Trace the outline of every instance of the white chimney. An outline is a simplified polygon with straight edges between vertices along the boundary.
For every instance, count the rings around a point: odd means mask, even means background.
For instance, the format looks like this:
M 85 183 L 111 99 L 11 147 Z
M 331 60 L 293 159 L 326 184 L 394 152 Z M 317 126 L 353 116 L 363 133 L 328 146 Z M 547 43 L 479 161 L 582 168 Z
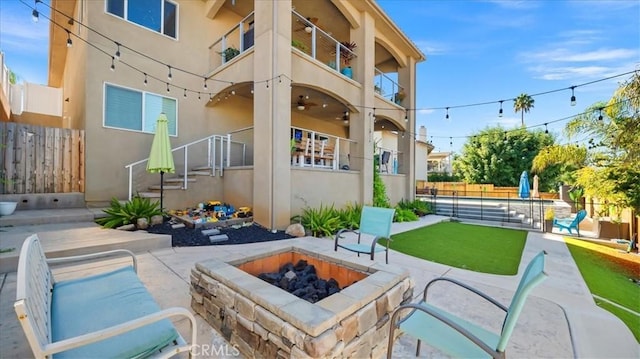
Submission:
M 418 140 L 426 143 L 427 141 L 427 131 L 425 126 L 423 124 L 419 129 L 419 133 Z

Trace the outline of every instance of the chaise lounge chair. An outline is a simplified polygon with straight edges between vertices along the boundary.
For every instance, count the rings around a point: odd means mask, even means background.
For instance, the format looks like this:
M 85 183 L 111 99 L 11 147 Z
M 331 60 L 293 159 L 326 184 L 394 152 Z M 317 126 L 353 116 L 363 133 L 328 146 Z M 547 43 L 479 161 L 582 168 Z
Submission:
M 587 212 L 584 210 L 579 210 L 574 219 L 570 218 L 560 219 L 554 218 L 553 225 L 554 227 L 558 227 L 562 232 L 562 229 L 567 229 L 571 235 L 572 233 L 572 229 L 576 229 L 578 236 L 580 236 L 579 223 L 586 218 Z

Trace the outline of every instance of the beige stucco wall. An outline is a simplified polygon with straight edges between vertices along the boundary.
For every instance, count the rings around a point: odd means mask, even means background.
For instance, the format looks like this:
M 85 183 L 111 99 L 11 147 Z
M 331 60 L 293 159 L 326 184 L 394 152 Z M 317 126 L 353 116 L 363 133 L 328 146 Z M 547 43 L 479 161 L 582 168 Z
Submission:
M 353 204 L 357 203 L 362 204 L 358 191 L 359 175 L 358 171 L 345 171 L 333 172 L 325 170 L 301 169 L 292 169 L 291 174 L 291 216 L 301 214 L 303 208 L 319 208 L 320 205 L 327 206 L 333 205 L 337 208 L 343 208 L 349 203 Z

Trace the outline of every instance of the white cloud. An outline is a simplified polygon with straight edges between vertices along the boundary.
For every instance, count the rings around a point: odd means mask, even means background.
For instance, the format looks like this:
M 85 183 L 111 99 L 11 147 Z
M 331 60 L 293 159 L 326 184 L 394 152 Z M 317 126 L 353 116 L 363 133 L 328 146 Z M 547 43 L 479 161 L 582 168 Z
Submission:
M 536 8 L 540 5 L 534 1 L 526 1 L 522 0 L 518 1 L 510 0 L 488 0 L 485 2 L 491 3 L 503 8 L 510 9 L 516 9 L 527 10 Z
M 418 115 L 428 115 L 435 112 L 435 110 L 431 109 L 418 109 L 417 112 Z
M 575 51 L 565 48 L 558 48 L 550 50 L 546 50 L 524 54 L 521 56 L 529 61 L 539 60 L 557 62 L 582 62 L 605 61 L 615 61 L 638 57 L 639 51 L 636 49 L 624 49 L 626 48 L 608 49 L 605 48 L 591 51 Z
M 446 44 L 438 42 L 425 40 L 419 40 L 415 42 L 416 46 L 424 53 L 428 56 L 441 55 L 445 54 L 450 52 L 450 47 Z

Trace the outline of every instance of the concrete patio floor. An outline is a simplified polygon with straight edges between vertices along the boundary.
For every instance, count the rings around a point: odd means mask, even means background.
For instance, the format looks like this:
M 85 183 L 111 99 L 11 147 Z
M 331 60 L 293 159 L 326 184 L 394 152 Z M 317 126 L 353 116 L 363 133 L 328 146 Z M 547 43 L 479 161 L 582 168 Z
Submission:
M 640 347 L 630 331 L 618 318 L 596 306 L 593 299 L 560 235 L 529 231 L 522 259 L 519 275 L 533 256 L 542 250 L 546 251 L 546 270 L 550 277 L 534 290 L 526 303 L 507 349 L 507 356 L 520 358 L 640 358 Z M 332 240 L 306 237 L 296 239 L 240 245 L 170 248 L 158 248 L 138 253 L 139 275 L 161 307 L 181 306 L 190 309 L 189 272 L 196 262 L 212 258 L 228 260 L 236 259 L 268 249 L 293 246 L 311 249 L 356 262 L 370 263 L 369 258 L 344 251 L 334 252 Z M 487 293 L 507 306 L 518 283 L 519 276 L 501 276 L 478 273 L 434 263 L 391 251 L 389 261 L 391 266 L 403 266 L 409 270 L 415 283 L 414 297 L 419 297 L 427 281 L 438 276 L 446 276 L 463 281 Z M 32 354 L 13 310 L 16 284 L 16 272 L 0 274 L 0 358 L 30 358 Z M 430 301 L 469 317 L 497 331 L 501 324 L 496 311 L 492 312 L 481 302 L 463 292 L 444 286 L 430 294 Z M 202 347 L 217 348 L 199 357 L 233 357 L 236 352 L 226 345 L 225 340 L 198 315 L 198 342 Z M 54 275 L 59 280 L 92 273 L 123 264 L 123 259 L 110 260 L 55 268 Z M 57 237 L 50 233 L 52 225 L 3 228 L 1 244 L 9 237 L 25 236 L 29 233 L 39 233 L 45 246 L 48 237 Z M 402 335 L 397 341 L 394 350 L 394 358 L 414 358 L 415 340 Z M 427 216 L 417 222 L 393 223 L 393 234 L 449 219 L 441 216 Z M 443 357 L 423 343 L 421 357 Z M 177 322 L 177 326 L 184 337 L 189 338 L 187 322 Z M 73 240 L 74 230 L 66 230 L 65 235 Z M 381 256 L 375 260 L 382 266 L 385 260 Z M 77 235 L 87 236 L 86 228 Z

